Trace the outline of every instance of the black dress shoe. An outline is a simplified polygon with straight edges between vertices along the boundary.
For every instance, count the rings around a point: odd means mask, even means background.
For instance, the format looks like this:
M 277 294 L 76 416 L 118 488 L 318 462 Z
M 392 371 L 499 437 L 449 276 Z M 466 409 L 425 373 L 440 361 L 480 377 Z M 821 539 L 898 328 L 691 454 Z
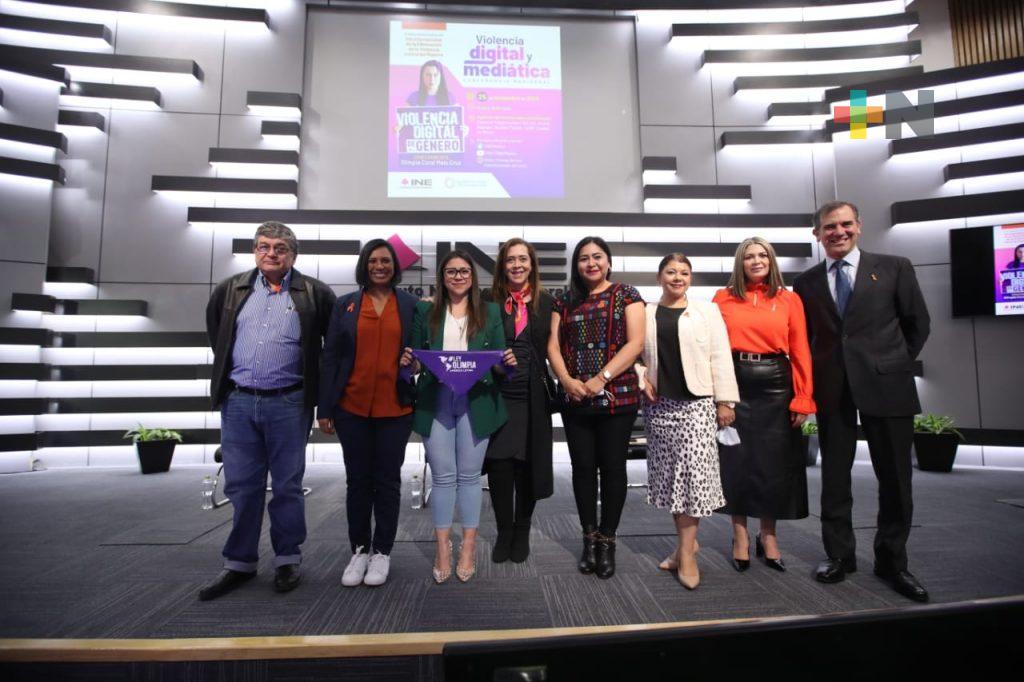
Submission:
M 738 559 L 734 557 L 731 560 L 733 568 L 738 572 L 743 572 L 749 569 L 750 565 L 750 559 Z
M 286 564 L 276 568 L 274 580 L 274 590 L 281 593 L 288 592 L 296 588 L 299 584 L 301 580 L 301 572 L 298 564 Z
M 761 558 L 765 565 L 777 571 L 785 572 L 786 568 L 782 559 L 781 556 L 777 559 L 772 559 L 767 557 L 765 551 L 761 538 L 760 533 L 756 535 L 755 549 L 757 558 Z
M 578 565 L 578 570 L 584 574 L 590 574 L 594 572 L 596 565 L 596 549 L 597 531 L 593 528 L 584 528 L 583 541 L 583 550 Z
M 606 579 L 612 577 L 615 572 L 615 545 L 616 541 L 615 536 L 607 536 L 599 533 L 596 543 L 595 552 L 595 567 L 594 572 L 599 578 Z
M 848 573 L 854 573 L 857 569 L 855 559 L 832 559 L 830 558 L 820 563 L 817 568 L 815 574 L 816 580 L 823 583 L 837 583 L 843 581 Z
M 242 572 L 229 569 L 224 569 L 215 580 L 201 589 L 199 593 L 199 601 L 207 601 L 215 599 L 232 591 L 251 579 L 256 575 L 255 571 L 251 572 Z
M 891 584 L 893 589 L 900 594 L 912 600 L 923 603 L 929 601 L 929 593 L 909 571 L 904 570 L 896 572 L 886 572 L 876 569 L 874 573 Z

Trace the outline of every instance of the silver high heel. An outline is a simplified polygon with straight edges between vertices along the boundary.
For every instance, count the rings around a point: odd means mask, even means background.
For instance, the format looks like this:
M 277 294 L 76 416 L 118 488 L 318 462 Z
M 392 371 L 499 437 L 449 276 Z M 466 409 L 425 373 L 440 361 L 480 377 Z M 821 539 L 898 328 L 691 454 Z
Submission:
M 465 571 L 456 565 L 455 573 L 460 582 L 467 582 L 474 577 L 476 572 L 475 551 L 474 547 L 474 559 L 473 566 L 467 571 Z M 462 545 L 460 542 L 459 553 L 461 556 L 462 549 Z
M 435 565 L 432 569 L 432 574 L 434 579 L 437 584 L 442 584 L 450 578 L 452 573 L 451 567 L 452 547 L 452 543 L 450 539 L 448 541 L 448 547 L 450 558 L 448 567 L 445 569 L 437 569 L 435 560 Z

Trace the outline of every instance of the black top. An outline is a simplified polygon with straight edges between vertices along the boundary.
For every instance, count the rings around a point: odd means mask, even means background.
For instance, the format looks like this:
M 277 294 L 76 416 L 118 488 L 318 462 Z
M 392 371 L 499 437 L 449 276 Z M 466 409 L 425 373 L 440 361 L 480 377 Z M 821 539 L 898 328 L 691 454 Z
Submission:
M 658 365 L 657 388 L 659 396 L 675 400 L 694 400 L 700 398 L 690 392 L 686 385 L 678 334 L 679 318 L 686 308 L 670 308 L 659 305 L 656 311 Z

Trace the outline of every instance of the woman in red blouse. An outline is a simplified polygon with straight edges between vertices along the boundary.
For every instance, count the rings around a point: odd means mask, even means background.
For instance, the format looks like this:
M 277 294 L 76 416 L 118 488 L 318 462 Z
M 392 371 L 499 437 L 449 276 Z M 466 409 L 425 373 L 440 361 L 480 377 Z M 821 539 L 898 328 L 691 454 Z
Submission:
M 714 298 L 724 317 L 732 349 L 741 402 L 737 404 L 735 426 L 742 441 L 736 446 L 722 446 L 720 454 L 722 480 L 727 506 L 717 511 L 732 514 L 733 536 L 733 566 L 738 572 L 749 568 L 749 538 L 746 524 L 748 515 L 760 518 L 760 531 L 756 539 L 756 553 L 771 569 L 786 571 L 778 546 L 775 526 L 778 519 L 802 519 L 808 515 L 805 458 L 801 450 L 800 427 L 816 409 L 812 396 L 812 369 L 803 308 L 800 297 L 785 288 L 772 245 L 758 236 L 744 240 L 737 248 L 733 271 L 726 289 L 719 290 Z
M 608 281 L 612 256 L 607 243 L 601 237 L 586 237 L 577 244 L 572 257 L 570 292 L 555 301 L 547 354 L 553 370 L 570 400 L 563 412 L 563 422 L 572 464 L 573 489 L 584 537 L 583 553 L 577 568 L 583 573 L 609 579 L 615 572 L 615 535 L 626 497 L 626 457 L 629 438 L 638 412 L 639 396 L 638 377 L 632 365 L 643 347 L 645 328 L 644 304 L 634 287 Z M 597 522 L 598 474 L 600 478 L 601 520 Z

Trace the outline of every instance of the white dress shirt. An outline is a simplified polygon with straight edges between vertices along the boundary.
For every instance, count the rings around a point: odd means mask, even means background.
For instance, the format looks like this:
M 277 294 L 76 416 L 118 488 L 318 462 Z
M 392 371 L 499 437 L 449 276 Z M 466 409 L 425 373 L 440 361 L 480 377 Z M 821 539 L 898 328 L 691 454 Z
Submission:
M 844 268 L 845 274 L 849 279 L 850 288 L 852 293 L 856 280 L 857 270 L 859 266 L 860 254 L 859 250 L 856 246 L 842 259 L 848 264 Z M 834 259 L 826 255 L 825 261 L 827 281 L 832 298 L 836 302 L 836 272 L 832 266 L 838 259 Z

